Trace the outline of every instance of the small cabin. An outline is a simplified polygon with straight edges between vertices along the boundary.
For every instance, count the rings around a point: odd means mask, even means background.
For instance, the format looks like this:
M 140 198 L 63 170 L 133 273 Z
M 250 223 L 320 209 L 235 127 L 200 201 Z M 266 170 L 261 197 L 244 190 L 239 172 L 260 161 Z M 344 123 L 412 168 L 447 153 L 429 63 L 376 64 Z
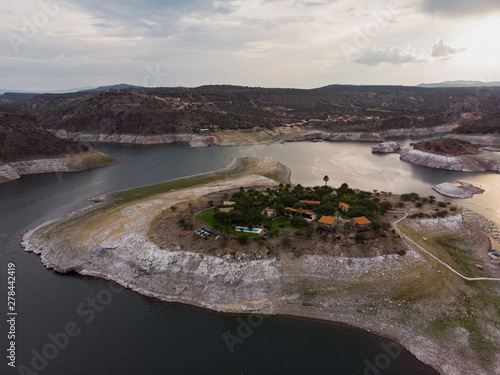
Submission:
M 272 208 L 266 208 L 264 211 L 264 216 L 269 217 L 276 217 L 276 210 Z
M 303 210 L 302 215 L 306 221 L 312 221 L 316 220 L 317 216 L 314 212 L 308 211 L 304 211 Z
M 318 221 L 319 227 L 323 229 L 331 231 L 332 230 L 333 230 L 336 225 L 337 221 L 336 217 L 327 216 L 323 215 Z
M 339 210 L 343 212 L 347 212 L 350 207 L 350 205 L 346 203 L 342 202 L 339 202 Z
M 356 217 L 351 219 L 351 226 L 357 231 L 363 231 L 370 230 L 371 228 L 371 221 L 369 220 L 364 216 L 360 217 Z

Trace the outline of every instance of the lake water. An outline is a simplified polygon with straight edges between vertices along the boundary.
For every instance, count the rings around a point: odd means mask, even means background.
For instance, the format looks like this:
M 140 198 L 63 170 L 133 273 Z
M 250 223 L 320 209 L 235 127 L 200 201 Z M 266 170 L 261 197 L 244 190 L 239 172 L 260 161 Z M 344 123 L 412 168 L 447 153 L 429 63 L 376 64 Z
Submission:
M 0 253 L 2 269 L 6 276 L 8 262 L 16 263 L 17 330 L 16 335 L 17 363 L 32 368 L 32 360 L 45 349 L 47 355 L 54 358 L 46 362 L 35 362 L 41 369 L 40 374 L 358 374 L 364 374 L 368 362 L 372 363 L 384 353 L 381 347 L 385 340 L 361 330 L 336 324 L 289 318 L 268 317 L 230 351 L 222 335 L 229 332 L 235 335 L 241 322 L 250 319 L 246 316 L 220 314 L 182 305 L 166 303 L 141 296 L 128 290 L 110 294 L 107 290 L 109 282 L 73 274 L 63 275 L 44 269 L 38 255 L 24 252 L 19 244 L 22 233 L 41 223 L 87 205 L 89 198 L 113 191 L 220 168 L 238 155 L 264 155 L 273 157 L 292 168 L 292 182 L 307 185 L 322 185 L 325 173 L 330 177 L 329 183 L 334 186 L 346 181 L 352 187 L 390 191 L 397 193 L 414 191 L 424 195 L 437 195 L 428 188 L 432 184 L 463 179 L 487 189 L 485 193 L 461 204 L 473 220 L 498 238 L 499 203 L 494 190 L 500 183 L 498 174 L 469 174 L 439 171 L 416 167 L 400 161 L 397 155 L 372 155 L 368 143 L 331 143 L 326 142 L 242 147 L 189 148 L 180 144 L 144 146 L 122 145 L 93 145 L 97 149 L 123 160 L 122 164 L 78 173 L 23 176 L 20 180 L 0 186 Z M 436 374 L 432 370 L 420 363 L 406 350 L 380 374 Z M 54 353 L 50 337 L 62 333 L 69 322 L 78 328 L 78 333 Z M 2 351 L 7 348 L 7 325 L 4 321 L 1 336 Z M 94 308 L 91 300 L 103 295 L 112 296 Z M 3 359 L 0 373 L 15 374 L 19 373 L 8 367 Z M 1 295 L 6 296 L 7 289 L 5 281 L 0 287 Z

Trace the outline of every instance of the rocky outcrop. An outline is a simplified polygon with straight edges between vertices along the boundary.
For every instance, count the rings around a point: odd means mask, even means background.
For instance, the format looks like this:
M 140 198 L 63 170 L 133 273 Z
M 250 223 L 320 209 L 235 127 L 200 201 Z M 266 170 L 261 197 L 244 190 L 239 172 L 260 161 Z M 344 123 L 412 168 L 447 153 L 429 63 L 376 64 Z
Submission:
M 57 158 L 42 159 L 13 162 L 8 163 L 0 167 L 0 183 L 9 182 L 18 178 L 22 175 L 46 173 L 75 172 L 119 163 L 120 161 L 100 152 L 94 150 L 90 150 L 83 153 L 67 155 L 63 157 Z
M 493 171 L 500 172 L 500 155 L 483 151 L 480 152 L 474 155 L 450 156 L 439 155 L 414 149 L 414 147 L 410 145 L 410 146 L 400 151 L 400 158 L 411 163 L 418 165 L 432 168 L 449 170 L 470 172 L 477 171 Z
M 443 183 L 432 187 L 432 189 L 442 195 L 447 196 L 452 198 L 463 199 L 470 198 L 476 194 L 481 194 L 486 190 L 476 187 L 469 183 L 465 182 L 457 181 L 461 186 L 456 186 L 450 183 Z
M 372 146 L 372 153 L 392 153 L 397 151 L 400 150 L 400 144 L 396 142 L 385 142 Z
M 55 158 L 53 159 L 44 159 L 14 162 L 9 163 L 8 165 L 21 175 L 30 174 L 42 173 L 63 172 L 67 172 L 71 170 L 68 166 L 68 162 L 66 158 Z
M 1 165 L 0 168 L 0 183 L 9 182 L 20 178 L 19 174 L 12 166 L 8 165 Z
M 65 130 L 52 130 L 48 129 L 52 132 L 59 138 L 72 139 L 76 141 L 85 142 L 119 143 L 128 144 L 160 144 L 178 142 L 184 142 L 193 147 L 199 147 L 206 146 L 209 144 L 214 144 L 215 138 L 210 135 L 186 134 L 167 134 L 150 136 L 127 134 L 89 134 L 81 132 L 69 132 Z

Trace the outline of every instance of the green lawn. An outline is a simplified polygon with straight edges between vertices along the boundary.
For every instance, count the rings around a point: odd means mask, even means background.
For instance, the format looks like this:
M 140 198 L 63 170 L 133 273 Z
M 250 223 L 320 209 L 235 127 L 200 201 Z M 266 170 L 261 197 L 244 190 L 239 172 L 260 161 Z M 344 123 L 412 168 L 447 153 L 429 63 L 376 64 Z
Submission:
M 215 209 L 209 209 L 199 214 L 197 217 L 198 220 L 209 225 L 209 226 L 213 228 L 221 226 L 220 225 L 214 218 Z
M 261 237 L 255 233 L 251 233 L 239 232 L 233 229 L 233 227 L 228 225 L 222 225 L 216 221 L 214 217 L 215 209 L 209 209 L 199 214 L 196 218 L 200 221 L 219 231 L 223 232 L 227 231 L 227 233 L 231 233 L 235 235 L 243 233 L 249 236 L 249 238 L 256 238 Z

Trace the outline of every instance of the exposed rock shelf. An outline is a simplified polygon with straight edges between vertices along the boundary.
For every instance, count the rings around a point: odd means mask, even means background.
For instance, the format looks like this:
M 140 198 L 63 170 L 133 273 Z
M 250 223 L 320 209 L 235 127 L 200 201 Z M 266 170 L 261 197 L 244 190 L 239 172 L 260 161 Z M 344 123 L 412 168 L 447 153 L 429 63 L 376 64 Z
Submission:
M 474 155 L 448 156 L 435 154 L 414 149 L 414 147 L 410 145 L 410 146 L 400 151 L 400 157 L 401 159 L 417 165 L 433 168 L 457 171 L 473 172 L 474 171 L 493 171 L 500 172 L 500 155 L 488 152 L 481 151 Z
M 400 144 L 396 142 L 385 142 L 372 146 L 372 153 L 393 153 L 399 150 L 400 150 Z
M 456 186 L 450 183 L 443 183 L 432 187 L 432 189 L 440 194 L 453 198 L 462 199 L 472 198 L 471 197 L 476 194 L 482 194 L 485 190 L 478 187 L 476 187 L 469 183 L 465 182 L 457 181 L 461 186 Z
M 390 129 L 377 132 L 331 132 L 320 130 L 313 130 L 306 128 L 277 128 L 270 130 L 226 130 L 222 132 L 191 134 L 182 133 L 155 135 L 150 136 L 129 134 L 94 134 L 79 132 L 69 132 L 65 130 L 50 130 L 58 137 L 83 142 L 94 142 L 136 144 L 159 144 L 177 142 L 186 142 L 192 147 L 204 147 L 208 145 L 232 146 L 282 142 L 311 141 L 315 140 L 336 141 L 355 141 L 380 142 L 390 137 L 398 137 L 402 136 L 415 137 L 448 133 L 459 125 L 443 125 L 434 127 L 420 128 Z
M 67 172 L 73 172 L 110 165 L 121 162 L 120 161 L 100 152 L 93 150 L 77 154 L 73 154 L 58 158 L 52 158 L 11 162 L 0 166 L 0 183 L 13 181 L 22 175 L 42 173 Z

